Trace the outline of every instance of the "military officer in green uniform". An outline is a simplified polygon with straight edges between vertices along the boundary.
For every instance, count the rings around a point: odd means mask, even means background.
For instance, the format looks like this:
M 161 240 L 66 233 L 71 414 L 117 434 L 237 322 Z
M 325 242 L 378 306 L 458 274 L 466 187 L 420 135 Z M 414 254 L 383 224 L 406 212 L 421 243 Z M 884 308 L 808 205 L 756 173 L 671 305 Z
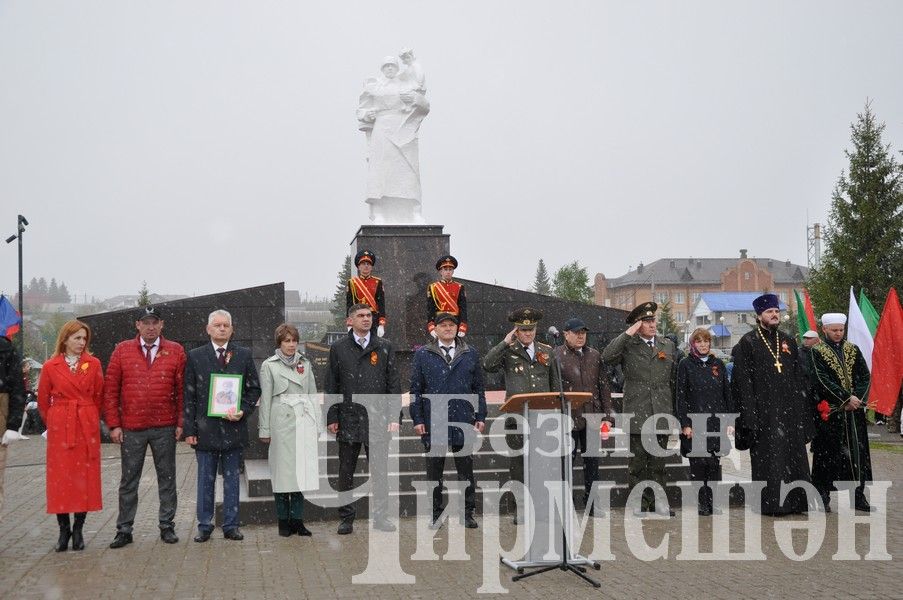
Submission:
M 502 341 L 489 350 L 483 360 L 483 369 L 491 374 L 503 369 L 505 377 L 506 399 L 516 394 L 553 391 L 560 389 L 558 374 L 554 372 L 552 350 L 550 346 L 535 341 L 537 325 L 542 316 L 540 311 L 530 308 L 523 308 L 513 311 L 507 319 L 515 325 Z M 509 467 L 511 480 L 524 482 L 523 456 L 510 458 Z M 505 439 L 511 449 L 518 450 L 523 448 L 523 436 L 518 434 L 508 434 Z M 513 418 L 507 418 L 505 422 L 505 430 L 516 429 L 516 423 Z
M 621 366 L 624 376 L 623 407 L 621 412 L 634 414 L 630 430 L 630 452 L 633 456 L 629 459 L 628 472 L 628 486 L 631 490 L 637 483 L 646 480 L 654 481 L 665 488 L 665 459 L 650 454 L 642 444 L 641 426 L 651 415 L 673 412 L 673 393 L 675 386 L 676 348 L 673 342 L 656 333 L 656 312 L 659 306 L 654 302 L 645 302 L 634 308 L 626 318 L 630 327 L 611 342 L 603 351 L 602 358 L 605 363 Z M 641 501 L 641 512 L 653 511 L 654 498 L 651 490 L 646 490 Z M 666 447 L 668 435 L 656 435 L 654 439 L 645 440 L 650 446 L 656 442 L 662 448 Z M 665 507 L 654 507 L 657 513 L 674 516 L 674 512 Z

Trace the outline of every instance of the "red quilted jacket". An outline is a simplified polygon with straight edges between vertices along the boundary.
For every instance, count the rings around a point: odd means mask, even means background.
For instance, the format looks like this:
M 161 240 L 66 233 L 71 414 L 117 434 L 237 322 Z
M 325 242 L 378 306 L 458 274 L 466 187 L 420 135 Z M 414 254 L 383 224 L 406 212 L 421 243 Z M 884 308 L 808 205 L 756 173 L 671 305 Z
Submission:
M 103 394 L 103 417 L 109 428 L 121 427 L 127 430 L 140 430 L 157 427 L 172 426 L 182 427 L 183 417 L 183 379 L 186 355 L 180 344 L 160 338 L 160 346 L 151 368 L 147 368 L 145 355 L 137 338 L 117 344 L 113 352 L 106 370 Z

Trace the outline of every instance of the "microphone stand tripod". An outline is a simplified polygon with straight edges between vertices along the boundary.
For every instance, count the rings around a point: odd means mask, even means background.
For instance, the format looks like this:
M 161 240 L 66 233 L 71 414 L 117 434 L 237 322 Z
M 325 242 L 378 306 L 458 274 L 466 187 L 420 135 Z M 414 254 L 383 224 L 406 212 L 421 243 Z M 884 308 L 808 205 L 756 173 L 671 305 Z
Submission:
M 512 577 L 512 581 L 517 581 L 557 569 L 575 574 L 596 588 L 600 588 L 601 584 L 585 574 L 586 568 L 570 563 L 570 551 L 567 538 L 568 532 L 566 524 L 573 500 L 567 496 L 572 495 L 570 474 L 567 470 L 567 464 L 565 452 L 561 452 L 561 472 L 565 485 L 561 486 L 561 497 L 562 517 L 561 530 L 562 542 L 560 563 L 542 567 L 525 574 L 522 567 L 518 569 L 518 575 Z M 564 439 L 571 434 L 566 429 L 566 425 L 570 423 L 570 409 L 564 394 L 560 360 L 553 351 L 552 355 L 558 376 L 559 388 L 559 405 L 560 417 L 559 432 L 562 445 L 564 447 Z M 601 564 L 593 560 L 590 564 L 597 570 L 601 569 Z M 558 337 L 557 332 L 550 332 L 557 343 Z

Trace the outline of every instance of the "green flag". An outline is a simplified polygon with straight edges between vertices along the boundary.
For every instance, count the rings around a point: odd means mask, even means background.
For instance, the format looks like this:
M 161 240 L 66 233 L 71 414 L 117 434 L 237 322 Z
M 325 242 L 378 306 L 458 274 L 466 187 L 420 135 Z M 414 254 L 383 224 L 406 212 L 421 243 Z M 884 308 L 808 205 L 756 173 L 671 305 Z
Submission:
M 867 326 L 873 338 L 876 332 L 879 319 L 879 315 L 864 293 L 864 289 L 861 289 L 859 299 L 859 306 Z
M 798 334 L 801 340 L 803 334 L 810 329 L 805 309 L 805 306 L 797 290 L 794 290 L 794 293 L 797 305 Z

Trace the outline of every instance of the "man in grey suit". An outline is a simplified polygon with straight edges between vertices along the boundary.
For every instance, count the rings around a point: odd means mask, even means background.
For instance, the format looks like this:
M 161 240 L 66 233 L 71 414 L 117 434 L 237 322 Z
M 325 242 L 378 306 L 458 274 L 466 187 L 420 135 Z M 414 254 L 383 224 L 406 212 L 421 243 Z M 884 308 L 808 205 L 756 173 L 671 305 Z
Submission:
M 605 363 L 621 366 L 624 376 L 624 391 L 622 412 L 635 414 L 630 431 L 630 452 L 633 456 L 629 459 L 628 472 L 628 486 L 631 490 L 637 483 L 646 480 L 654 481 L 665 488 L 665 458 L 650 454 L 643 444 L 640 428 L 650 416 L 664 413 L 673 414 L 673 393 L 675 385 L 676 347 L 671 341 L 656 333 L 656 313 L 658 306 L 653 302 L 646 302 L 634 308 L 626 319 L 630 327 L 611 342 L 603 351 L 602 358 Z M 655 509 L 656 513 L 674 516 L 674 511 L 664 507 L 654 507 L 653 491 L 646 489 L 641 500 L 641 511 L 647 512 Z M 644 440 L 651 448 L 653 443 L 663 448 L 667 445 L 668 434 L 657 434 L 654 439 Z

